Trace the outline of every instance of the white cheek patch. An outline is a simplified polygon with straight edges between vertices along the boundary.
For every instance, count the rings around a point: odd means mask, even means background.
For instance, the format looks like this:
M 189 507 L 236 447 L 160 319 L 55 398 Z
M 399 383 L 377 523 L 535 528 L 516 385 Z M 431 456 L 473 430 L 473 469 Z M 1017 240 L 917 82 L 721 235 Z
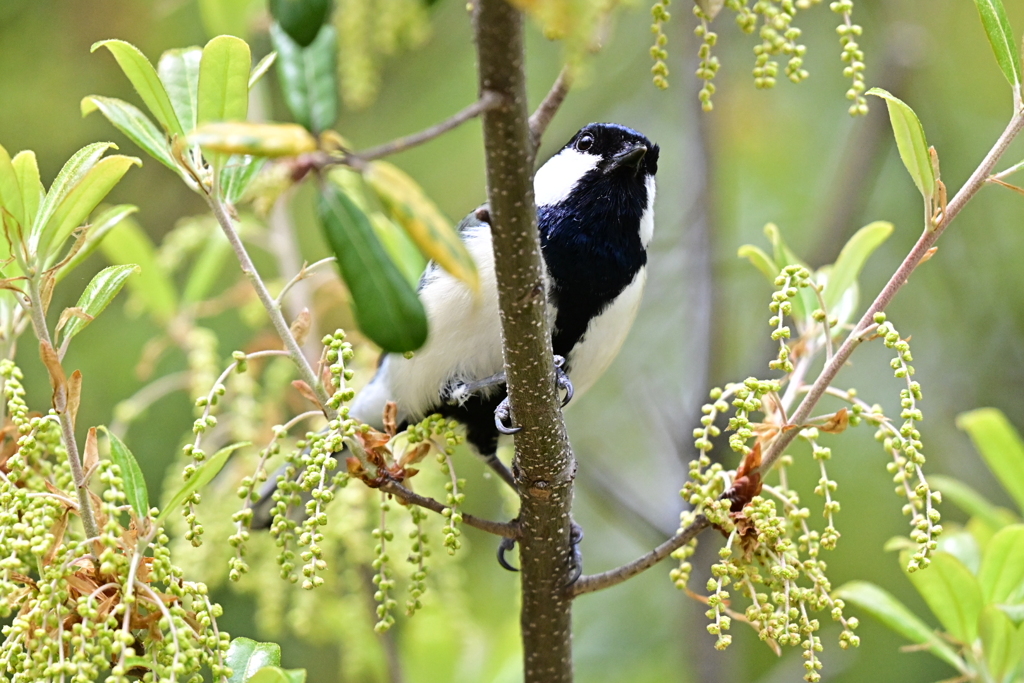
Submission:
M 553 205 L 565 200 L 582 177 L 587 173 L 597 167 L 602 157 L 596 155 L 583 153 L 570 148 L 562 151 L 547 162 L 536 172 L 534 182 L 535 201 L 537 206 Z
M 641 217 L 640 226 L 640 236 L 642 245 L 646 248 L 650 243 L 653 236 L 654 226 L 654 206 L 656 190 L 655 180 L 653 176 L 648 176 L 646 180 L 647 198 L 647 205 L 644 212 Z

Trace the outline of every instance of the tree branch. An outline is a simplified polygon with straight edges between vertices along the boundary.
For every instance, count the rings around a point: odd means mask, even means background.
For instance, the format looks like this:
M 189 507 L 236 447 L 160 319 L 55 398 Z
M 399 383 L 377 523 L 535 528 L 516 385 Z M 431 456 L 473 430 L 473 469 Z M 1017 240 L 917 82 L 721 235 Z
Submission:
M 556 390 L 547 302 L 532 183 L 534 156 L 528 121 L 524 67 L 523 16 L 505 0 L 476 0 L 474 26 L 478 58 L 480 92 L 497 95 L 500 105 L 482 115 L 489 201 L 507 383 L 514 421 L 522 429 L 516 436 L 513 469 L 520 497 L 521 622 L 525 683 L 569 683 L 572 679 L 571 624 L 571 598 L 563 588 L 569 581 L 572 562 L 570 548 L 572 488 L 576 464 L 566 434 Z
M 425 508 L 440 514 L 448 507 L 435 499 L 419 495 L 396 481 L 388 480 L 378 489 L 393 496 L 403 503 L 415 505 Z M 498 522 L 463 513 L 462 520 L 464 524 L 489 533 L 507 538 L 516 538 L 520 535 L 518 525 L 512 522 Z
M 564 101 L 572 84 L 572 79 L 570 68 L 567 64 L 562 69 L 548 93 L 529 119 L 529 125 L 532 143 L 535 150 L 538 148 L 543 135 L 553 118 Z
M 999 159 L 1012 141 L 1024 127 L 1024 111 L 1015 108 L 1013 117 L 990 151 L 947 206 L 944 213 L 934 225 L 927 225 L 917 242 L 839 349 L 825 367 L 789 420 L 790 424 L 803 424 L 825 392 L 874 323 L 875 314 L 883 311 L 906 283 L 917 266 L 923 261 L 946 228 L 986 182 Z M 790 429 L 781 432 L 764 453 L 760 472 L 768 472 L 800 430 Z
M 584 576 L 577 580 L 569 589 L 569 593 L 574 597 L 579 595 L 604 589 L 621 583 L 639 574 L 670 556 L 674 551 L 688 543 L 703 531 L 711 526 L 705 515 L 698 515 L 692 523 L 672 537 L 648 553 L 630 563 L 599 574 Z

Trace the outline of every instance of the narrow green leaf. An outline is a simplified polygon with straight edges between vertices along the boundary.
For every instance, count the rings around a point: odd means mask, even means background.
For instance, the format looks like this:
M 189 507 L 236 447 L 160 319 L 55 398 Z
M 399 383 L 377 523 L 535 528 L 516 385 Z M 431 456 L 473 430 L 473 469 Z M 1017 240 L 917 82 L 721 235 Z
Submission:
M 233 670 L 228 683 L 244 683 L 250 680 L 261 668 L 279 666 L 281 659 L 281 649 L 278 644 L 271 642 L 260 642 L 244 637 L 238 637 L 231 641 L 224 663 Z
M 905 166 L 922 195 L 928 200 L 935 194 L 935 177 L 928 150 L 928 146 L 923 128 L 916 114 L 906 103 L 881 88 L 872 88 L 866 94 L 883 98 L 886 102 L 899 154 Z
M 774 286 L 774 282 L 781 270 L 769 256 L 763 250 L 756 246 L 747 244 L 740 247 L 737 255 L 741 258 L 745 258 L 767 278 L 769 282 Z
M 88 230 L 88 234 L 84 243 L 79 249 L 58 271 L 56 277 L 58 283 L 95 251 L 106 234 L 124 219 L 138 211 L 138 207 L 131 205 L 116 205 L 104 211 L 94 219 Z
M 109 261 L 114 264 L 136 264 L 142 268 L 139 277 L 130 279 L 127 285 L 144 304 L 147 310 L 160 322 L 168 322 L 177 312 L 177 300 L 175 288 L 167 275 L 157 263 L 155 249 L 149 238 L 140 226 L 130 218 L 125 218 L 111 231 L 109 236 L 101 242 L 99 246 Z
M 930 475 L 927 479 L 929 484 L 941 492 L 944 498 L 954 504 L 969 515 L 979 518 L 994 530 L 998 530 L 1008 523 L 1006 510 L 993 505 L 980 494 L 959 480 L 941 475 Z
M 330 6 L 330 0 L 269 0 L 269 7 L 271 15 L 293 41 L 301 47 L 309 46 L 314 41 L 326 20 Z
M 832 313 L 845 291 L 856 282 L 863 267 L 869 257 L 893 232 L 893 224 L 882 221 L 876 221 L 858 230 L 843 247 L 831 270 L 823 295 L 828 311 Z
M 248 82 L 251 66 L 251 58 L 249 46 L 246 42 L 236 37 L 223 35 L 210 40 L 203 49 L 198 82 L 198 123 L 229 121 L 242 121 L 246 119 L 248 103 Z
M 196 259 L 193 267 L 187 279 L 183 295 L 183 300 L 188 303 L 195 303 L 204 300 L 218 279 L 224 271 L 224 266 L 231 253 L 231 247 L 221 230 L 210 233 L 202 250 Z
M 1024 650 L 1024 642 L 1010 618 L 995 605 L 989 604 L 982 610 L 979 620 L 979 634 L 986 663 L 994 681 L 1002 681 L 1006 675 L 1016 667 Z
M 854 581 L 845 584 L 836 590 L 833 595 L 865 610 L 887 627 L 914 643 L 927 646 L 928 651 L 960 672 L 968 671 L 966 664 L 946 642 L 896 598 L 883 589 L 871 583 L 860 581 Z
M 270 52 L 259 61 L 253 68 L 250 74 L 248 84 L 250 91 L 254 86 L 266 73 L 274 63 L 277 57 L 277 52 Z
M 197 124 L 199 74 L 203 48 L 193 47 L 169 50 L 163 53 L 158 63 L 158 75 L 165 88 L 171 104 L 186 134 L 195 128 Z
M 108 149 L 117 147 L 113 143 L 107 142 L 89 144 L 77 152 L 67 161 L 54 180 L 42 201 L 31 229 L 32 240 L 37 241 L 39 236 L 57 208 L 71 191 L 99 161 Z
M 375 236 L 368 217 L 343 193 L 328 183 L 321 188 L 318 205 L 318 213 L 325 230 L 328 241 L 337 258 L 342 275 L 352 296 L 352 307 L 357 322 L 364 333 L 386 351 L 395 352 L 413 351 L 423 345 L 427 337 L 427 323 L 425 311 L 414 290 L 391 261 Z
M 1002 603 L 1024 585 L 1024 524 L 1015 524 L 1003 528 L 992 537 L 985 549 L 978 575 L 985 603 Z
M 327 25 L 322 28 L 314 41 L 306 48 L 301 47 L 276 23 L 271 26 L 270 34 L 274 48 L 278 54 L 277 65 L 278 74 L 288 108 L 297 122 L 312 131 L 318 133 L 331 127 L 337 118 L 337 102 L 338 98 L 335 63 L 337 48 L 337 34 L 333 26 Z
M 957 419 L 957 426 L 967 432 L 975 447 L 1004 487 L 1017 504 L 1019 510 L 1024 512 L 1024 442 L 1017 431 L 1000 410 L 993 408 L 983 408 L 960 414 Z
M 977 636 L 977 622 L 983 604 L 981 590 L 978 580 L 956 557 L 944 552 L 934 552 L 928 569 L 920 569 L 912 573 L 906 570 L 910 553 L 905 551 L 901 555 L 901 564 L 908 577 L 948 633 L 962 643 L 971 644 Z
M 228 159 L 221 172 L 220 180 L 223 196 L 231 204 L 237 203 L 244 195 L 249 186 L 265 165 L 268 160 L 264 157 L 256 157 L 249 155 L 234 155 Z
M 23 226 L 27 232 L 29 227 L 33 225 L 45 192 L 41 181 L 35 154 L 28 149 L 17 154 L 12 160 L 12 165 L 17 175 L 22 194 L 25 222 Z
M 91 51 L 94 52 L 101 47 L 105 47 L 112 53 L 119 65 L 138 93 L 146 106 L 168 134 L 184 135 L 184 131 L 162 82 L 153 66 L 135 46 L 120 40 L 105 40 L 92 44 Z
M 1002 0 L 975 0 L 982 24 L 994 53 L 997 62 L 1007 80 L 1015 89 L 1019 89 L 1022 81 L 1021 66 L 1021 60 L 1013 30 L 1007 18 Z
M 11 159 L 6 149 L 0 144 L 0 206 L 9 213 L 22 227 L 26 227 L 24 207 L 21 189 L 18 180 L 18 176 Z
M 107 436 L 110 446 L 110 458 L 120 469 L 128 502 L 139 519 L 144 518 L 148 515 L 149 507 L 148 489 L 140 467 L 135 457 L 123 442 L 113 433 L 104 426 L 101 428 Z
M 165 135 L 161 133 L 145 114 L 133 105 L 118 99 L 96 96 L 86 96 L 81 102 L 81 111 L 83 116 L 98 110 L 115 127 L 153 158 L 175 171 L 179 170 L 171 154 L 170 147 Z
M 305 683 L 306 679 L 306 669 L 301 669 L 285 670 L 278 667 L 267 667 L 260 670 L 250 679 L 248 679 L 250 683 Z
M 138 158 L 119 155 L 113 155 L 98 162 L 75 186 L 64 198 L 54 211 L 52 216 L 40 235 L 39 246 L 40 253 L 46 253 L 52 245 L 53 250 L 58 250 L 77 227 L 84 223 L 88 216 L 117 184 L 132 165 L 142 165 Z
M 94 319 L 103 311 L 120 291 L 130 275 L 141 272 L 140 266 L 133 264 L 110 266 L 97 273 L 84 290 L 76 306 Z M 72 317 L 63 330 L 63 337 L 65 341 L 75 336 L 85 328 L 90 322 L 80 317 Z
M 178 509 L 185 499 L 211 482 L 225 465 L 230 455 L 239 448 L 250 445 L 250 442 L 240 442 L 224 447 L 199 465 L 182 487 L 172 497 L 157 518 L 157 524 L 162 523 L 167 517 Z
M 780 271 L 787 265 L 798 265 L 810 269 L 806 262 L 795 254 L 788 246 L 782 236 L 780 229 L 774 223 L 767 223 L 763 230 L 773 247 L 774 259 Z M 802 324 L 809 318 L 811 313 L 819 307 L 815 294 L 807 288 L 800 288 L 798 296 L 792 300 L 793 306 L 793 318 Z M 781 273 L 777 272 L 775 277 Z M 772 278 L 773 285 L 775 278 Z

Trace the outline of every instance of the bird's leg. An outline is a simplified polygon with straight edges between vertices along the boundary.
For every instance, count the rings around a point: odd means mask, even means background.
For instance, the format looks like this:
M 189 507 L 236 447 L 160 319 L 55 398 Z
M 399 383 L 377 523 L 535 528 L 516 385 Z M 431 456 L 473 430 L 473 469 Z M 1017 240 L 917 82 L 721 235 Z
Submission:
M 557 387 L 566 391 L 565 397 L 562 401 L 562 407 L 564 407 L 572 400 L 574 393 L 574 389 L 570 379 L 564 368 L 565 362 L 565 358 L 557 354 L 553 356 L 556 378 Z
M 581 527 L 571 520 L 570 539 L 570 573 L 566 586 L 570 586 L 576 582 L 582 574 L 583 567 L 581 551 L 579 547 L 583 537 L 583 531 Z M 497 558 L 500 566 L 509 571 L 518 572 L 518 568 L 511 566 L 504 555 L 515 547 L 515 538 L 503 537 L 498 547 Z
M 481 459 L 506 483 L 515 491 L 519 491 L 511 471 L 497 456 L 494 452 L 485 455 L 481 454 Z
M 511 406 L 508 396 L 495 408 L 495 425 L 500 433 L 508 435 L 517 433 L 522 429 L 513 424 Z M 574 388 L 568 375 L 563 368 L 565 364 L 565 358 L 559 355 L 553 355 L 557 387 L 565 390 L 566 394 L 561 404 L 563 408 L 572 400 L 574 393 Z
M 497 554 L 497 559 L 500 566 L 508 571 L 517 572 L 520 570 L 510 564 L 505 557 L 505 553 L 512 550 L 515 545 L 515 538 L 503 537 L 498 547 Z

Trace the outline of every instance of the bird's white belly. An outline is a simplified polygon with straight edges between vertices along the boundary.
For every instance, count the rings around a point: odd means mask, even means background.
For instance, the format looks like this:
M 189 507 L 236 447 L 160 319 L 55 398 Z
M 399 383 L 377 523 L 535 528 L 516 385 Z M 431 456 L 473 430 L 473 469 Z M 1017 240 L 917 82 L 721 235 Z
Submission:
M 634 279 L 602 313 L 591 320 L 584 335 L 569 354 L 570 378 L 577 396 L 588 390 L 607 369 L 618 353 L 634 321 L 641 301 L 646 278 L 646 267 L 642 267 L 638 272 Z

